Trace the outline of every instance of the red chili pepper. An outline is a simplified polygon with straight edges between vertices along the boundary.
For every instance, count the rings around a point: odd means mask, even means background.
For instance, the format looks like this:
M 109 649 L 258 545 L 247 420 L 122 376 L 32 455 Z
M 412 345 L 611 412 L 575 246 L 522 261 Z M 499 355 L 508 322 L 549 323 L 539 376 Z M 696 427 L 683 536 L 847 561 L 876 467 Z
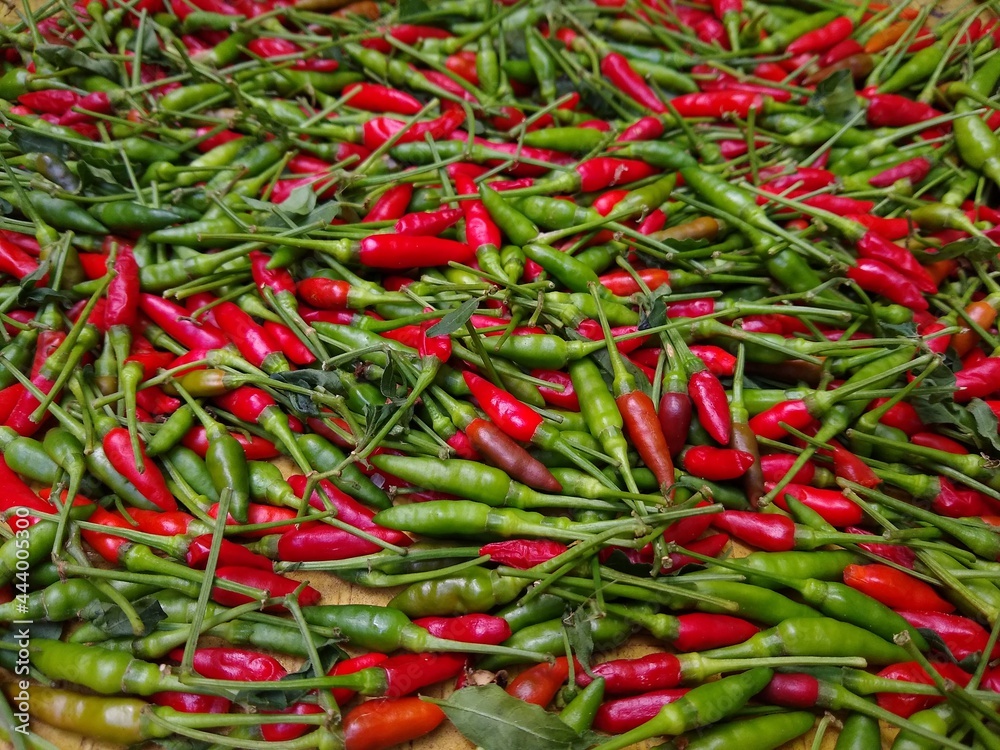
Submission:
M 660 137 L 664 131 L 664 125 L 660 119 L 652 116 L 647 116 L 641 118 L 623 131 L 616 139 L 617 142 L 624 142 L 654 140 Z
M 820 455 L 832 456 L 834 465 L 834 472 L 837 476 L 870 488 L 878 486 L 882 481 L 864 461 L 843 447 L 835 439 L 828 442 L 832 449 L 818 451 Z
M 483 459 L 474 448 L 465 432 L 458 430 L 455 434 L 446 439 L 446 443 L 454 450 L 457 457 L 468 460 L 480 461 Z
M 604 336 L 600 323 L 592 319 L 588 319 L 581 322 L 577 328 L 577 332 L 592 340 L 597 341 L 603 340 Z M 638 349 L 649 340 L 649 336 L 641 336 L 616 342 L 616 347 L 621 354 L 629 354 Z M 611 336 L 619 336 L 636 333 L 638 329 L 637 325 L 611 327 Z M 655 360 L 652 365 L 655 367 Z
M 474 85 L 478 85 L 479 81 L 478 72 L 476 66 L 476 53 L 470 50 L 458 52 L 448 56 L 445 61 L 445 66 L 453 73 Z
M 838 528 L 857 524 L 863 521 L 863 513 L 860 507 L 837 490 L 817 488 L 802 484 L 789 483 L 775 499 L 775 504 L 783 509 L 788 510 L 784 495 L 790 495 L 803 504 L 816 512 L 832 525 Z M 772 488 L 766 485 L 767 490 Z
M 701 370 L 690 375 L 688 382 L 688 394 L 698 413 L 700 423 L 714 440 L 725 446 L 729 443 L 731 429 L 731 417 L 726 392 L 717 377 L 708 370 Z
M 502 241 L 502 236 L 500 230 L 492 219 L 481 200 L 474 198 L 461 201 L 460 205 L 465 219 L 465 239 L 474 252 L 485 247 L 500 248 Z M 478 191 L 472 178 L 463 174 L 458 174 L 453 177 L 455 182 L 456 190 L 459 195 L 478 195 Z
M 78 255 L 83 272 L 87 279 L 92 280 L 103 278 L 107 272 L 107 265 L 108 255 L 101 253 L 80 253 Z
M 671 7 L 684 27 L 691 29 L 701 41 L 707 44 L 717 44 L 726 49 L 730 48 L 725 28 L 720 21 L 708 13 L 692 7 L 677 4 Z
M 159 706 L 165 706 L 184 713 L 228 713 L 232 704 L 229 699 L 222 697 L 172 691 L 167 691 L 154 694 L 150 696 L 150 701 Z
M 603 703 L 596 714 L 593 726 L 595 730 L 609 734 L 620 734 L 631 730 L 654 718 L 666 704 L 675 702 L 690 691 L 686 688 L 672 688 L 648 692 L 644 694 L 616 699 Z
M 712 345 L 691 345 L 689 348 L 692 354 L 698 357 L 705 365 L 710 373 L 717 376 L 731 376 L 735 373 L 736 357 L 719 347 Z
M 493 422 L 497 424 L 508 436 L 523 442 L 530 442 L 543 421 L 541 416 L 507 392 L 502 390 L 474 373 L 466 371 L 463 376 L 474 397 Z
M 873 127 L 900 127 L 920 123 L 941 116 L 943 113 L 927 104 L 898 94 L 875 94 L 869 97 L 868 106 L 866 112 L 867 123 Z
M 41 499 L 34 492 L 7 464 L 0 454 L 0 484 L 3 488 L 3 492 L 0 496 L 0 512 L 6 513 L 20 507 L 47 513 L 57 512 L 52 504 Z M 37 517 L 27 516 L 26 519 L 31 525 L 37 522 Z
M 980 657 L 985 651 L 988 644 L 989 632 L 973 620 L 957 614 L 926 610 L 908 609 L 901 609 L 897 611 L 912 627 L 932 630 L 942 639 L 955 658 L 961 661 L 971 656 Z M 996 644 L 990 656 L 991 661 L 1000 655 L 1000 644 Z
M 913 569 L 917 555 L 909 548 L 903 545 L 872 543 L 858 543 L 859 547 L 875 555 L 896 563 L 906 568 Z M 846 533 L 876 536 L 872 532 L 858 527 L 849 526 L 845 528 Z
M 15 244 L 4 238 L 0 238 L 0 273 L 4 273 L 21 280 L 38 269 L 39 264 L 37 260 Z M 44 286 L 47 275 L 39 282 Z
M 728 535 L 721 533 L 717 533 L 686 544 L 687 549 L 698 554 L 710 557 L 718 557 L 730 542 Z M 702 561 L 680 552 L 671 552 L 661 560 L 662 570 L 666 572 L 674 572 L 687 565 L 705 565 Z
M 915 185 L 927 177 L 932 167 L 931 161 L 923 157 L 918 157 L 887 169 L 871 178 L 868 181 L 871 186 L 879 188 L 889 187 L 901 180 L 906 180 Z
M 766 551 L 787 551 L 795 548 L 795 524 L 789 517 L 775 514 L 764 514 L 748 511 L 727 510 L 713 515 L 713 526 L 729 533 L 747 543 Z
M 876 563 L 864 565 L 849 565 L 845 568 L 843 576 L 846 584 L 895 609 L 908 608 L 949 613 L 954 611 L 955 606 L 940 597 L 930 585 L 894 568 L 881 564 Z
M 782 193 L 792 188 L 809 192 L 824 188 L 835 183 L 837 178 L 835 174 L 824 169 L 800 167 L 789 174 L 780 174 L 762 185 L 761 189 L 776 193 Z M 781 172 L 781 167 L 772 168 L 771 172 Z M 762 171 L 762 178 L 769 176 L 768 172 Z M 759 198 L 758 202 L 766 201 L 766 198 Z
M 712 481 L 724 481 L 739 478 L 754 464 L 754 456 L 748 452 L 725 448 L 717 448 L 710 446 L 693 446 L 685 451 L 682 455 L 682 460 L 685 471 L 695 476 Z
M 915 284 L 907 277 L 880 261 L 868 258 L 860 258 L 855 266 L 848 269 L 846 275 L 857 283 L 863 290 L 882 295 L 891 302 L 916 310 L 928 310 L 929 304 Z
M 389 543 L 403 546 L 412 544 L 412 539 L 402 532 L 385 528 L 372 521 L 375 512 L 342 491 L 326 479 L 319 482 L 309 499 L 309 505 L 322 511 L 331 507 L 337 510 L 337 518 L 341 521 L 364 531 Z M 298 473 L 287 477 L 288 484 L 296 494 L 302 497 L 308 483 L 308 478 Z
M 319 523 L 312 523 L 295 527 L 283 533 L 277 541 L 276 554 L 278 559 L 288 562 L 324 561 L 348 559 L 376 553 L 381 550 L 379 546 L 348 531 Z
M 223 331 L 230 339 L 243 357 L 253 365 L 269 372 L 279 369 L 288 369 L 288 364 L 278 346 L 267 334 L 263 327 L 256 323 L 252 317 L 232 302 L 225 301 L 218 304 L 214 312 L 216 320 Z
M 536 539 L 515 539 L 486 544 L 479 551 L 479 555 L 490 555 L 493 562 L 524 570 L 531 568 L 542 563 L 567 551 L 567 547 L 561 543 L 550 540 Z
M 363 144 L 367 149 L 374 150 L 382 146 L 391 138 L 395 138 L 395 143 L 422 141 L 427 135 L 436 140 L 449 134 L 464 121 L 465 114 L 460 110 L 455 111 L 447 111 L 438 118 L 427 121 L 420 121 L 409 125 L 405 122 L 386 117 L 378 117 L 366 120 L 363 126 Z
M 468 263 L 473 259 L 473 252 L 468 245 L 452 240 L 433 237 L 413 237 L 394 234 L 381 234 L 367 237 L 361 241 L 360 263 L 369 268 L 403 269 L 413 267 L 446 265 L 451 262 Z
M 532 377 L 550 382 L 558 386 L 562 386 L 562 390 L 543 386 L 539 386 L 539 391 L 548 404 L 555 407 L 578 412 L 580 408 L 579 400 L 573 386 L 572 381 L 568 373 L 562 371 L 534 369 L 531 373 Z
M 493 615 L 476 613 L 453 617 L 426 617 L 414 620 L 414 624 L 424 628 L 437 637 L 467 643 L 483 643 L 498 646 L 511 636 L 511 626 L 504 618 Z
M 727 115 L 733 115 L 743 118 L 747 117 L 751 109 L 759 110 L 763 105 L 765 97 L 759 93 L 744 91 L 712 91 L 706 92 L 686 94 L 673 98 L 671 103 L 681 117 L 700 117 L 721 118 Z
M 849 38 L 853 32 L 854 26 L 852 19 L 842 16 L 819 28 L 805 34 L 788 44 L 785 51 L 792 56 L 810 52 L 820 52 L 829 49 L 835 45 Z
M 269 571 L 273 571 L 273 563 L 269 559 L 227 539 L 222 539 L 218 561 L 220 566 L 238 566 Z M 206 534 L 194 538 L 190 541 L 185 560 L 191 568 L 203 570 L 207 565 L 212 543 L 212 534 Z
M 918 711 L 927 709 L 944 701 L 944 696 L 920 695 L 897 693 L 878 693 L 875 698 L 880 707 L 904 718 L 908 718 Z M 929 685 L 935 683 L 919 662 L 913 661 L 891 665 L 877 673 L 879 677 L 890 679 Z M 947 662 L 931 662 L 931 666 L 943 678 L 965 687 L 972 676 L 954 664 Z
M 443 208 L 435 211 L 420 212 L 407 214 L 400 218 L 393 229 L 398 234 L 416 236 L 438 236 L 456 223 L 463 217 L 462 209 Z
M 608 157 L 594 157 L 580 163 L 574 168 L 580 179 L 579 189 L 584 192 L 594 192 L 618 185 L 625 184 L 646 178 L 658 173 L 658 170 L 641 161 Z
M 107 92 L 96 91 L 80 97 L 72 109 L 62 112 L 58 125 L 71 126 L 75 124 L 91 122 L 94 114 L 110 114 L 115 110 Z
M 267 460 L 278 457 L 281 453 L 272 442 L 257 435 L 247 435 L 238 431 L 229 432 L 240 444 L 248 460 Z M 192 428 L 187 432 L 182 440 L 182 445 L 194 451 L 203 458 L 207 455 L 209 444 L 207 433 L 204 427 L 199 425 Z
M 911 436 L 926 429 L 915 408 L 904 400 L 895 404 L 883 414 L 879 421 L 883 424 L 899 429 Z M 889 399 L 881 398 L 873 401 L 869 406 L 869 410 L 877 409 Z
M 185 309 L 157 295 L 143 293 L 139 295 L 139 305 L 144 313 L 170 336 L 188 349 L 221 349 L 229 344 L 229 338 L 218 328 L 208 324 L 199 324 L 190 320 Z
M 623 270 L 608 273 L 599 277 L 601 284 L 613 294 L 620 296 L 627 296 L 638 293 L 642 290 L 639 284 L 631 274 Z M 651 291 L 670 283 L 670 274 L 666 269 L 652 268 L 638 270 L 637 274 Z
M 543 663 L 537 664 L 523 671 L 508 684 L 506 690 L 508 694 L 525 702 L 545 708 L 549 705 L 568 678 L 569 668 L 569 660 L 565 657 L 557 657 L 553 663 Z
M 940 491 L 932 501 L 931 506 L 934 511 L 941 515 L 954 518 L 965 518 L 976 517 L 994 514 L 997 510 L 997 504 L 995 500 L 975 490 L 956 486 L 947 477 L 938 477 Z
M 788 196 L 794 198 L 800 198 L 804 204 L 834 213 L 841 216 L 851 214 L 864 213 L 870 211 L 874 208 L 874 202 L 827 194 L 822 194 L 809 197 L 800 197 L 806 194 L 802 191 L 792 191 Z
M 81 529 L 81 537 L 105 560 L 113 565 L 117 565 L 119 561 L 119 550 L 129 542 L 122 537 L 89 529 Z M 130 523 L 117 513 L 112 513 L 97 505 L 87 521 L 112 529 L 115 528 L 132 530 L 134 528 Z M 45 512 L 51 512 L 51 507 Z
M 829 49 L 820 56 L 819 65 L 822 69 L 835 63 L 856 55 L 864 54 L 864 48 L 856 39 L 847 39 L 836 44 Z
M 130 520 L 135 524 L 135 528 L 146 533 L 164 536 L 175 536 L 187 534 L 190 526 L 197 519 L 183 511 L 156 511 L 134 508 L 130 508 L 128 512 Z
M 413 193 L 414 188 L 411 183 L 401 183 L 386 190 L 370 208 L 362 223 L 385 221 L 394 221 L 405 214 Z
M 971 367 L 965 368 L 956 373 L 956 390 L 953 397 L 956 402 L 965 403 L 975 398 L 986 398 L 1000 389 L 1000 357 L 988 357 Z
M 299 281 L 296 289 L 298 297 L 304 302 L 315 308 L 336 310 L 348 307 L 351 288 L 350 282 L 322 277 L 311 277 Z
M 107 309 L 105 315 L 105 322 L 108 327 L 120 326 L 130 330 L 135 327 L 138 317 L 138 307 L 140 290 L 139 268 L 130 245 L 120 247 L 114 263 L 115 275 L 107 288 Z
M 888 218 L 876 216 L 869 214 L 850 214 L 845 217 L 866 227 L 887 240 L 897 240 L 907 237 L 911 230 L 910 222 L 904 218 Z
M 388 685 L 385 695 L 389 697 L 399 697 L 411 694 L 424 687 L 454 678 L 464 669 L 467 659 L 466 655 L 449 653 L 406 653 L 392 656 L 377 666 L 385 671 Z
M 742 643 L 760 631 L 759 627 L 743 619 L 729 615 L 701 613 L 678 614 L 678 633 L 671 645 L 680 652 L 693 652 Z
M 625 56 L 612 51 L 603 57 L 600 64 L 601 73 L 619 90 L 627 96 L 647 109 L 662 114 L 670 111 L 645 81 L 643 77 L 634 70 Z
M 667 315 L 671 318 L 696 318 L 711 314 L 715 311 L 715 301 L 710 298 L 697 298 L 695 299 L 679 302 L 670 303 L 667 308 Z
M 767 454 L 760 457 L 762 471 L 765 482 L 777 483 L 785 476 L 797 459 L 795 455 L 781 453 L 783 454 Z M 813 481 L 816 471 L 816 464 L 811 461 L 807 461 L 790 480 L 793 483 L 808 485 Z
M 371 652 L 338 662 L 326 673 L 331 676 L 353 674 L 362 670 L 377 666 L 389 659 L 387 655 L 376 652 Z M 340 706 L 344 706 L 356 695 L 355 691 L 345 688 L 334 688 L 331 692 L 336 703 Z
M 215 571 L 216 578 L 256 588 L 267 592 L 269 597 L 282 597 L 290 594 L 300 586 L 299 582 L 269 571 L 253 568 L 234 566 L 222 566 Z M 253 601 L 251 597 L 214 586 L 212 592 L 212 600 L 224 606 L 233 607 Z M 300 606 L 313 606 L 320 603 L 322 596 L 319 591 L 307 584 L 299 593 L 297 599 Z M 265 612 L 276 612 L 284 611 L 284 606 L 280 603 L 263 608 Z
M 18 102 L 38 113 L 61 115 L 79 103 L 80 96 L 69 89 L 45 89 L 24 93 L 17 97 Z
M 155 463 L 146 455 L 143 447 L 140 443 L 144 466 L 141 472 L 136 465 L 130 437 L 128 430 L 122 427 L 115 427 L 104 436 L 102 443 L 104 451 L 114 468 L 136 487 L 149 502 L 164 511 L 174 511 L 178 509 L 177 503 L 167 486 L 164 477 Z
M 316 357 L 291 329 L 280 323 L 268 320 L 264 322 L 263 326 L 267 335 L 278 344 L 279 348 L 288 360 L 294 364 L 302 366 L 311 364 L 316 361 Z
M 263 682 L 283 679 L 287 674 L 287 670 L 273 657 L 263 653 L 250 650 L 230 647 L 203 647 L 196 649 L 192 665 L 195 672 L 204 677 L 212 679 Z M 170 658 L 177 662 L 181 662 L 183 658 L 183 649 L 176 649 L 170 653 Z

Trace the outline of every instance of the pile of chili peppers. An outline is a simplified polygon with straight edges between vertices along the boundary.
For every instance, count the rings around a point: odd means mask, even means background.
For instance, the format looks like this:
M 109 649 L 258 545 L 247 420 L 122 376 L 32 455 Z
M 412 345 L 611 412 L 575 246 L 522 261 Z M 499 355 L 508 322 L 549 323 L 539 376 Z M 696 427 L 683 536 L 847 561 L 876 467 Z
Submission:
M 792 7 L 755 0 L 597 0 L 590 2 L 260 0 L 60 0 L 29 11 L 0 33 L 0 322 L 0 506 L 7 524 L 0 546 L 1 735 L 16 748 L 51 748 L 35 720 L 113 744 L 194 747 L 383 749 L 432 733 L 446 718 L 479 747 L 621 748 L 659 735 L 677 738 L 666 747 L 765 749 L 810 733 L 841 749 L 1000 748 L 1000 435 L 1000 288 L 996 253 L 1000 232 L 1000 27 L 990 1 L 934 17 L 935 7 L 803 0 Z M 328 575 L 385 593 L 386 606 L 324 604 L 315 580 Z M 640 632 L 643 650 L 613 651 Z

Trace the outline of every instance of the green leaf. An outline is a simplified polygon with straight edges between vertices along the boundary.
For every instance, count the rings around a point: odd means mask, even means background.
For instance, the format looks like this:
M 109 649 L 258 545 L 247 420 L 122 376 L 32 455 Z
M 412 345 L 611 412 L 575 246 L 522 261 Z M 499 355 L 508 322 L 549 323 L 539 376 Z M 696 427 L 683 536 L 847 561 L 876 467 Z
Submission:
M 40 153 L 53 155 L 65 160 L 74 157 L 74 151 L 69 144 L 46 135 L 20 126 L 15 126 L 9 140 L 23 153 Z
M 280 711 L 286 709 L 306 696 L 312 691 L 296 687 L 296 682 L 317 676 L 311 661 L 307 660 L 299 670 L 288 674 L 280 681 L 288 683 L 288 690 L 260 690 L 248 689 L 237 693 L 235 701 L 255 706 L 260 710 L 269 710 Z M 323 670 L 323 676 L 339 661 L 348 656 L 333 640 L 328 640 L 318 645 L 317 650 Z
M 131 624 L 120 607 L 114 604 L 95 600 L 89 603 L 80 614 L 83 619 L 88 620 L 110 636 L 134 636 Z M 143 626 L 142 634 L 147 634 L 153 631 L 158 623 L 166 619 L 167 615 L 158 601 L 152 598 L 144 598 L 135 603 L 135 610 Z
M 638 330 L 644 330 L 657 327 L 666 323 L 667 319 L 667 310 L 668 302 L 667 297 L 672 293 L 668 285 L 663 285 L 653 291 L 643 305 L 644 313 L 638 325 Z
M 448 313 L 437 323 L 426 331 L 426 335 L 429 337 L 444 335 L 449 335 L 461 328 L 469 321 L 479 305 L 481 299 L 477 297 L 465 301 L 457 308 Z
M 49 44 L 35 46 L 35 54 L 58 69 L 75 68 L 113 80 L 118 80 L 118 71 L 116 65 L 110 60 L 93 57 L 68 46 Z
M 591 619 L 595 615 L 584 610 L 586 605 L 577 608 L 568 619 L 567 632 L 573 654 L 583 666 L 585 671 L 589 672 L 591 667 L 591 659 L 594 649 L 593 629 Z
M 652 396 L 652 385 L 647 375 L 627 358 L 623 357 L 623 364 L 626 370 L 632 375 L 635 380 L 637 387 L 648 395 Z M 613 380 L 613 370 L 610 357 L 606 350 L 600 350 L 592 355 L 601 369 L 606 381 L 612 388 Z
M 407 385 L 405 380 L 399 372 L 394 358 L 389 358 L 387 366 L 384 368 L 379 386 L 381 394 L 387 398 L 392 399 L 405 398 L 407 391 Z
M 974 263 L 985 263 L 996 257 L 997 252 L 996 245 L 984 237 L 971 237 L 946 244 L 934 253 L 919 251 L 914 252 L 915 257 L 922 262 L 926 262 L 956 258 L 965 258 Z
M 300 185 L 292 190 L 288 197 L 282 203 L 278 204 L 278 209 L 292 216 L 304 216 L 313 211 L 316 206 L 316 195 L 310 185 Z
M 996 415 L 986 402 L 978 398 L 970 401 L 966 406 L 966 410 L 972 417 L 975 424 L 975 435 L 991 446 L 995 451 L 1000 451 L 1000 434 L 998 434 L 998 420 Z M 985 447 L 977 442 L 977 447 Z
M 809 101 L 809 106 L 827 119 L 840 124 L 848 123 L 860 110 L 851 75 L 848 70 L 839 70 L 818 84 L 814 94 Z
M 398 15 L 399 21 L 404 22 L 425 14 L 430 13 L 430 8 L 424 0 L 399 0 L 398 7 Z
M 270 379 L 311 390 L 322 390 L 332 393 L 342 394 L 346 392 L 346 388 L 338 371 L 334 370 L 325 371 L 310 369 L 281 372 L 272 374 Z M 282 395 L 287 399 L 294 410 L 309 416 L 320 416 L 320 410 L 313 401 L 310 395 L 287 391 L 282 391 Z
M 334 219 L 339 217 L 341 213 L 341 204 L 337 201 L 329 201 L 310 211 L 304 220 L 303 224 L 312 224 L 317 223 L 328 224 Z
M 496 684 L 459 689 L 448 700 L 423 699 L 439 705 L 464 737 L 485 750 L 582 750 L 592 744 L 593 737 L 579 734 L 562 722 L 557 715 L 549 713 L 540 707 L 520 700 L 509 695 Z

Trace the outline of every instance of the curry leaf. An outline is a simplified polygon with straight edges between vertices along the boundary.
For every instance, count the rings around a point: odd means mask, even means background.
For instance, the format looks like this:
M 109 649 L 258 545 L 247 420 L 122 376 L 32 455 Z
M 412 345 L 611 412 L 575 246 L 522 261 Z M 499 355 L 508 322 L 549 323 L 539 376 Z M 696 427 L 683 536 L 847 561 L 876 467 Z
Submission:
M 994 450 L 1000 451 L 1000 434 L 998 434 L 998 417 L 984 400 L 978 399 L 972 399 L 966 407 L 967 412 L 971 415 L 975 424 L 975 434 L 982 439 L 989 442 Z M 986 446 L 977 444 L 978 447 L 982 448 Z
M 69 46 L 52 44 L 42 44 L 35 47 L 34 51 L 36 55 L 57 68 L 63 69 L 70 68 L 77 68 L 108 79 L 117 80 L 118 72 L 116 65 L 110 60 L 88 55 Z
M 593 736 L 578 734 L 556 716 L 535 705 L 529 704 L 509 695 L 496 684 L 487 685 L 462 688 L 454 693 L 447 700 L 423 699 L 439 705 L 464 737 L 485 750 L 508 750 L 513 747 L 519 750 L 583 750 L 594 742 Z
M 859 106 L 850 73 L 846 70 L 839 70 L 818 84 L 815 92 L 809 102 L 809 106 L 827 119 L 842 124 L 851 120 L 859 111 Z
M 281 372 L 272 374 L 270 379 L 311 390 L 322 390 L 331 393 L 344 393 L 346 389 L 339 373 L 335 370 L 326 371 L 305 369 L 301 370 Z M 283 395 L 289 402 L 293 409 L 308 416 L 320 416 L 320 411 L 309 395 L 290 391 L 283 391 Z
M 95 600 L 90 602 L 81 613 L 81 617 L 89 621 L 110 636 L 135 636 L 131 623 L 119 606 L 110 603 Z M 134 609 L 143 627 L 143 634 L 151 632 L 167 615 L 158 601 L 152 598 L 143 598 L 135 603 Z
M 398 7 L 398 17 L 401 22 L 409 21 L 416 17 L 429 13 L 430 9 L 425 0 L 399 0 Z
M 471 318 L 479 304 L 480 298 L 476 297 L 465 301 L 457 308 L 448 313 L 437 323 L 426 331 L 426 335 L 429 337 L 444 335 L 449 335 L 465 325 Z

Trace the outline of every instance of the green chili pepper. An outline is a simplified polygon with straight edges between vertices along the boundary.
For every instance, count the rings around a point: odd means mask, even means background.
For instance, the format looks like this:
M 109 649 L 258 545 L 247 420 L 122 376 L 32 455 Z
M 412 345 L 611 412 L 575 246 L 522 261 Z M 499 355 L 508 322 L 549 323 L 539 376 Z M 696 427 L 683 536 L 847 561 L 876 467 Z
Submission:
M 705 651 L 704 656 L 711 658 L 747 658 L 763 656 L 796 655 L 823 656 L 860 656 L 873 664 L 887 664 L 908 660 L 906 650 L 860 627 L 825 617 L 788 618 L 770 629 L 755 635 L 742 644 Z
M 685 735 L 681 742 L 672 742 L 661 746 L 656 750 L 678 750 L 681 746 L 687 750 L 729 750 L 733 748 L 744 750 L 773 750 L 808 732 L 815 724 L 815 715 L 805 711 L 798 711 L 746 718 L 710 727 L 695 734 Z M 858 746 L 869 750 L 878 747 L 878 743 Z M 878 725 L 876 720 L 875 725 L 877 731 Z
M 485 613 L 497 606 L 506 604 L 518 596 L 528 584 L 527 580 L 501 576 L 495 571 L 473 566 L 453 576 L 432 579 L 410 585 L 392 599 L 388 604 L 413 618 L 435 615 L 457 615 L 471 613 Z
M 760 667 L 696 687 L 679 699 L 664 706 L 654 718 L 634 729 L 597 746 L 597 750 L 617 750 L 654 736 L 679 734 L 714 723 L 733 714 L 766 685 L 771 678 L 772 670 Z
M 881 732 L 878 720 L 864 714 L 852 712 L 845 719 L 836 741 L 835 750 L 864 750 L 880 746 L 881 740 Z
M 392 504 L 385 492 L 374 484 L 370 478 L 363 474 L 356 464 L 345 461 L 346 457 L 343 451 L 321 436 L 311 433 L 299 435 L 296 442 L 311 465 L 317 472 L 326 472 L 339 467 L 340 473 L 327 477 L 339 489 L 373 508 L 384 509 L 389 508 Z
M 556 656 L 565 652 L 564 622 L 560 618 L 528 626 L 516 632 L 503 645 L 507 647 Z M 613 648 L 621 644 L 634 632 L 635 626 L 626 620 L 608 615 L 603 617 L 586 620 L 585 625 L 589 628 L 595 650 L 605 650 Z M 514 656 L 495 655 L 486 658 L 479 664 L 480 668 L 490 671 L 496 671 L 519 662 Z

